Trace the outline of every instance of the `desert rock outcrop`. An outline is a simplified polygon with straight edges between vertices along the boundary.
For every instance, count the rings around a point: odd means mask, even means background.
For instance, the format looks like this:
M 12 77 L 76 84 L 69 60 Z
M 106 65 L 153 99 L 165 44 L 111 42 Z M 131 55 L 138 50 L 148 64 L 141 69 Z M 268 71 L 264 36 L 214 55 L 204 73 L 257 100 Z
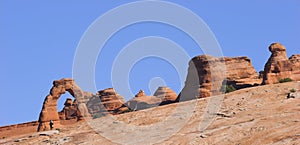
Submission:
M 279 43 L 272 43 L 269 47 L 269 51 L 272 53 L 270 57 L 265 65 L 264 70 L 263 80 L 262 84 L 272 84 L 277 83 L 282 79 L 289 78 L 293 80 L 300 80 L 300 55 L 293 55 L 288 59 L 286 52 L 286 48 L 283 45 Z
M 135 96 L 135 97 L 139 97 L 146 96 L 145 92 L 142 90 L 140 90 Z
M 247 57 L 235 57 L 231 58 L 229 57 L 225 57 L 226 71 L 226 84 L 234 86 L 236 89 L 240 89 L 258 85 L 261 83 L 261 78 L 260 80 L 259 75 L 254 68 L 252 64 L 250 59 Z
M 277 84 L 261 86 L 237 91 L 226 95 L 219 110 L 216 113 L 208 127 L 204 130 L 200 130 L 199 127 L 203 122 L 204 114 L 209 103 L 210 99 L 206 98 L 175 104 L 157 107 L 156 109 L 143 110 L 116 116 L 112 121 L 109 117 L 104 117 L 74 124 L 75 125 L 64 126 L 60 127 L 60 133 L 48 136 L 40 136 L 45 133 L 34 133 L 32 125 L 36 125 L 37 122 L 16 125 L 4 127 L 0 127 L 0 144 L 102 144 L 192 144 L 280 144 L 299 144 L 300 134 L 299 125 L 300 127 L 300 118 L 299 113 L 300 105 L 300 99 L 296 97 L 288 99 L 286 98 L 292 87 L 296 90 L 295 94 L 299 94 L 300 87 L 300 83 L 296 82 Z M 179 128 L 175 122 L 182 122 L 183 126 Z M 154 128 L 154 129 L 147 132 L 144 131 L 149 128 Z M 179 109 L 180 108 L 187 108 L 192 110 Z M 170 120 L 165 117 L 172 117 Z M 192 115 L 189 115 L 189 110 Z
M 161 103 L 162 99 L 155 96 L 148 96 L 143 92 L 145 91 L 141 90 L 135 95 L 135 97 L 126 102 L 125 105 L 131 110 L 138 111 L 136 110 L 141 110 L 149 108 L 155 107 L 159 105 Z
M 160 86 L 162 87 L 158 87 L 158 88 L 153 95 L 154 96 L 155 96 L 161 99 L 163 101 L 159 104 L 161 105 L 164 105 L 177 102 L 177 96 L 176 92 L 174 92 L 170 87 L 166 87 Z
M 117 114 L 117 112 L 116 112 L 119 108 L 124 107 L 124 105 L 125 101 L 123 97 L 116 92 L 113 88 L 109 88 L 104 90 L 98 91 L 98 93 L 96 94 L 100 99 L 100 107 L 99 109 L 100 113 L 107 113 L 105 112 L 112 114 Z M 97 106 L 99 106 L 98 104 Z
M 49 126 L 48 124 L 50 120 L 54 120 L 54 124 L 58 125 L 60 124 L 60 120 L 59 115 L 57 108 L 57 102 L 61 95 L 65 93 L 65 92 L 69 92 L 77 101 L 77 107 L 80 111 L 81 112 L 76 114 L 78 119 L 80 120 L 84 117 L 90 117 L 90 115 L 85 104 L 86 98 L 84 97 L 84 93 L 80 88 L 74 81 L 73 79 L 65 78 L 64 79 L 53 81 L 53 86 L 50 91 L 50 94 L 46 96 L 43 105 L 41 112 L 40 111 L 39 122 L 38 131 L 47 130 L 49 130 Z
M 67 98 L 64 104 L 64 109 L 63 107 L 62 111 L 59 112 L 59 116 L 60 120 L 65 120 L 76 119 L 77 117 L 77 111 L 78 111 L 77 107 L 77 103 L 74 99 L 74 102 L 71 98 Z
M 189 100 L 217 95 L 224 93 L 224 87 L 234 87 L 234 89 L 240 89 L 255 86 L 262 84 L 268 84 L 277 83 L 280 79 L 289 78 L 293 80 L 300 80 L 300 55 L 293 55 L 289 58 L 287 58 L 285 47 L 279 43 L 274 43 L 270 45 L 269 50 L 272 54 L 268 60 L 263 71 L 257 73 L 251 63 L 251 60 L 247 57 L 221 57 L 221 58 L 204 55 L 196 56 L 189 61 L 188 74 L 185 82 L 185 86 L 177 97 L 176 93 L 168 87 L 159 87 L 155 93 L 151 96 L 146 95 L 144 91 L 140 90 L 132 99 L 125 103 L 125 99 L 112 88 L 99 91 L 96 95 L 88 92 L 83 92 L 72 79 L 63 79 L 54 81 L 53 86 L 44 101 L 43 107 L 39 117 L 39 125 L 38 130 L 49 130 L 48 122 L 52 119 L 56 125 L 69 120 L 80 120 L 86 117 L 90 117 L 95 115 L 118 114 L 130 111 L 140 110 L 173 103 L 181 101 L 185 101 Z M 57 101 L 64 92 L 69 92 L 75 99 L 73 102 L 71 98 L 66 100 L 65 105 L 62 111 L 58 112 L 57 107 Z
M 229 57 L 219 58 L 206 55 L 201 55 L 193 58 L 189 63 L 188 73 L 186 81 L 185 86 L 179 96 L 182 101 L 206 97 L 214 95 L 222 94 L 221 87 L 226 84 L 229 85 L 233 85 L 237 89 L 249 87 L 254 85 L 258 85 L 261 81 L 259 78 L 258 74 L 255 70 L 251 63 L 251 60 L 247 57 L 235 57 L 231 58 Z

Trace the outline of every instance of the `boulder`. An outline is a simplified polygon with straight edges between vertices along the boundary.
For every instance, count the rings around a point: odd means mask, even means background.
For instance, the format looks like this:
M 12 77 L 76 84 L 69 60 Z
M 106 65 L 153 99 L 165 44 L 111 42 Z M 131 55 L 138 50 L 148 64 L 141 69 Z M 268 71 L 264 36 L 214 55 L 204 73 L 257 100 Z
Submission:
M 300 80 L 300 55 L 293 55 L 289 58 L 288 58 L 286 53 L 286 49 L 282 44 L 278 43 L 273 43 L 269 46 L 269 50 L 271 53 L 271 55 L 265 65 L 264 70 L 262 85 L 268 84 L 272 84 L 277 83 L 282 79 L 289 78 L 293 80 Z
M 300 92 L 296 91 L 298 92 L 292 92 L 288 93 L 287 99 L 294 98 L 300 98 Z

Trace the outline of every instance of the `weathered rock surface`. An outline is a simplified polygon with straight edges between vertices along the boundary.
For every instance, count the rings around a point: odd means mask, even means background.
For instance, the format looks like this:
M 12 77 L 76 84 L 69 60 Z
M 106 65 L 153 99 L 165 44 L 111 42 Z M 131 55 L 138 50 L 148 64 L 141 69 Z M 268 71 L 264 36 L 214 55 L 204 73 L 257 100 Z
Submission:
M 39 122 L 37 121 L 31 121 L 33 122 L 28 122 L 24 123 L 11 125 L 5 126 L 1 126 L 0 129 L 0 135 L 2 138 L 3 140 L 3 137 L 8 136 L 12 136 L 16 135 L 29 133 L 36 132 L 37 126 L 38 128 Z
M 176 92 L 174 92 L 171 88 L 167 87 L 166 87 L 160 86 L 162 87 L 158 87 L 158 88 L 153 95 L 154 96 L 155 96 L 161 99 L 163 101 L 159 104 L 161 105 L 164 105 L 177 102 L 177 96 Z
M 286 52 L 286 49 L 282 44 L 278 43 L 272 43 L 269 47 L 269 51 L 272 53 L 270 57 L 265 65 L 264 71 L 263 80 L 262 84 L 272 84 L 277 83 L 282 79 L 286 78 L 290 78 L 293 80 L 300 80 L 300 55 L 293 55 L 288 59 Z
M 74 99 L 74 102 L 71 98 L 67 98 L 64 104 L 64 109 L 63 107 L 62 111 L 59 112 L 59 116 L 60 120 L 64 120 L 77 119 L 77 111 L 78 111 L 77 107 L 77 103 Z
M 296 82 L 284 83 L 254 87 L 240 90 L 225 95 L 217 114 L 225 114 L 223 115 L 214 115 L 206 130 L 200 130 L 202 123 L 208 121 L 204 114 L 211 99 L 207 98 L 182 102 L 170 105 L 160 106 L 154 109 L 150 109 L 123 114 L 112 117 L 102 117 L 97 119 L 89 120 L 89 122 L 79 122 L 73 125 L 65 126 L 61 126 L 59 134 L 53 134 L 49 136 L 40 136 L 35 131 L 23 133 L 29 126 L 23 128 L 16 128 L 9 130 L 0 131 L 0 137 L 5 137 L 5 139 L 0 139 L 0 144 L 84 144 L 103 144 L 107 145 L 122 144 L 186 144 L 202 144 L 206 145 L 215 144 L 240 144 L 244 145 L 253 144 L 269 144 L 280 145 L 284 144 L 293 145 L 298 145 L 300 138 L 300 118 L 299 114 L 300 104 L 300 97 L 288 99 L 286 98 L 291 89 L 296 89 L 295 93 L 299 93 L 300 87 L 300 83 Z M 179 129 L 173 124 L 182 123 L 183 127 Z M 232 117 L 225 117 L 229 114 Z M 92 124 L 96 128 L 91 128 Z M 193 113 L 190 116 L 188 112 Z M 177 109 L 179 108 L 187 108 L 185 109 Z M 14 142 L 19 139 L 19 142 Z M 151 131 L 144 131 L 148 129 Z
M 155 96 L 162 99 L 162 101 L 175 101 L 177 99 L 177 95 L 176 94 L 173 90 L 168 87 L 161 87 L 163 86 L 159 87 L 158 88 L 153 95 L 154 96 Z
M 123 97 L 116 92 L 113 88 L 110 88 L 99 91 L 96 95 L 97 96 L 92 97 L 87 104 L 87 105 L 89 109 L 92 114 L 105 114 L 109 113 L 112 114 L 117 114 L 117 110 L 120 108 L 124 107 L 124 105 L 125 101 Z
M 225 57 L 226 71 L 226 84 L 231 85 L 232 85 L 237 89 L 245 88 L 250 87 L 255 85 L 259 85 L 261 83 L 261 79 L 259 79 L 259 75 L 254 68 L 252 64 L 250 59 L 247 57 L 235 57 L 231 58 L 229 57 Z
M 97 97 L 96 95 L 92 97 L 91 97 L 89 101 L 88 101 L 86 105 L 88 109 L 88 111 L 92 114 L 90 115 L 101 114 L 102 111 L 107 109 L 103 108 L 105 107 L 101 105 L 101 101 L 98 95 Z
M 126 106 L 131 110 L 138 111 L 136 110 L 141 110 L 149 108 L 155 107 L 159 105 L 161 103 L 162 99 L 155 96 L 148 96 L 143 92 L 145 91 L 141 90 L 135 95 L 135 97 L 126 102 L 125 105 Z
M 180 95 L 180 100 L 190 100 L 196 98 L 201 98 L 220 94 L 222 93 L 221 89 L 222 85 L 226 84 L 233 85 L 237 89 L 248 87 L 259 84 L 261 81 L 259 78 L 258 74 L 255 70 L 251 63 L 250 59 L 246 57 L 237 57 L 229 58 L 231 57 L 218 58 L 206 55 L 201 55 L 193 58 L 189 63 L 188 73 L 186 81 L 185 86 Z
M 292 55 L 289 59 L 290 63 L 291 61 L 292 67 L 292 72 L 291 79 L 299 81 L 300 79 L 300 54 L 296 54 Z
M 87 98 L 84 97 L 84 93 L 80 88 L 74 81 L 73 79 L 65 78 L 63 79 L 54 81 L 53 83 L 53 87 L 51 88 L 50 93 L 45 99 L 43 105 L 39 118 L 39 122 L 38 131 L 49 130 L 49 126 L 48 123 L 52 120 L 53 120 L 55 125 L 59 125 L 60 124 L 60 120 L 59 115 L 57 108 L 57 102 L 61 95 L 65 93 L 65 92 L 69 92 L 77 101 L 77 105 L 76 105 L 79 111 L 77 111 L 76 116 L 79 120 L 83 118 L 84 117 L 90 117 L 90 115 L 85 104 Z
M 49 131 L 40 132 L 39 135 L 41 136 L 50 136 L 54 134 L 59 134 L 59 131 L 57 130 L 51 130 Z
M 187 78 L 186 77 L 185 85 L 183 89 L 179 95 L 180 99 L 180 101 L 192 100 L 193 99 L 211 96 L 211 95 L 215 94 L 219 94 L 220 90 L 219 88 L 222 86 L 222 83 L 225 78 L 224 72 L 225 70 L 225 66 L 224 59 L 219 59 L 211 56 L 205 55 L 201 55 L 193 58 L 189 63 Z M 214 84 L 216 85 L 211 85 Z
M 140 90 L 135 96 L 135 97 L 139 97 L 146 96 L 145 92 L 142 90 Z
M 270 45 L 269 50 L 272 54 L 265 66 L 264 71 L 257 73 L 251 63 L 251 60 L 247 57 L 225 57 L 219 58 L 206 55 L 195 56 L 189 63 L 188 73 L 184 88 L 177 97 L 176 93 L 168 87 L 159 87 L 153 96 L 147 96 L 142 90 L 132 99 L 125 103 L 124 98 L 115 92 L 114 88 L 110 88 L 100 91 L 95 95 L 88 92 L 83 92 L 72 79 L 63 79 L 54 81 L 49 94 L 45 99 L 42 110 L 39 117 L 39 124 L 38 131 L 49 129 L 48 121 L 53 120 L 55 125 L 58 126 L 71 120 L 81 120 L 85 117 L 91 117 L 91 115 L 108 114 L 118 114 L 134 110 L 140 110 L 173 103 L 183 101 L 217 95 L 224 93 L 223 91 L 224 85 L 230 85 L 236 89 L 240 89 L 259 85 L 262 81 L 262 84 L 268 84 L 277 83 L 280 79 L 289 78 L 293 80 L 300 80 L 300 55 L 293 55 L 288 59 L 286 55 L 286 50 L 284 46 L 279 43 L 274 43 Z M 65 105 L 62 111 L 58 112 L 57 107 L 57 101 L 64 92 L 69 92 L 75 99 L 73 102 L 72 99 L 67 99 L 64 105 Z

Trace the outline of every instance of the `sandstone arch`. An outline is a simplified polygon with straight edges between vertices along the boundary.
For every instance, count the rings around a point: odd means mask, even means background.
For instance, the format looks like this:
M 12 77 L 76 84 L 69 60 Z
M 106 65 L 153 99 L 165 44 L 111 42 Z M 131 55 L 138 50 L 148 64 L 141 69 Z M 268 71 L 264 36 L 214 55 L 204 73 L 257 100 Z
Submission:
M 42 109 L 40 113 L 39 120 L 39 122 L 38 131 L 49 130 L 49 121 L 53 119 L 55 126 L 59 126 L 60 124 L 60 120 L 57 108 L 57 102 L 61 95 L 67 92 L 68 92 L 76 99 L 77 105 L 77 116 L 78 120 L 84 119 L 82 118 L 85 117 L 90 117 L 90 113 L 89 113 L 85 103 L 86 103 L 86 100 L 84 96 L 84 93 L 80 88 L 75 82 L 73 79 L 68 78 L 64 78 L 60 80 L 56 80 L 53 82 L 53 86 L 50 91 L 49 95 L 47 95 L 44 101 Z

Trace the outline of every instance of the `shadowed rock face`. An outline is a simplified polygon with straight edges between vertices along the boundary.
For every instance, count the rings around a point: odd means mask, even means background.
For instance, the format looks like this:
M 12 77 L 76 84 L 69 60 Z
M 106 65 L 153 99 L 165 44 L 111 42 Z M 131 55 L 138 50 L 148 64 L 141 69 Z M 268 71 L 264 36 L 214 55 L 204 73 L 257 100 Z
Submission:
M 72 119 L 81 120 L 82 118 L 83 117 L 88 117 L 91 115 L 87 115 L 83 116 L 81 115 L 81 110 L 78 105 L 77 101 L 79 98 L 72 100 L 71 98 L 67 98 L 64 104 L 64 108 L 59 112 L 59 116 L 60 120 L 70 120 Z M 86 107 L 87 102 L 95 95 L 89 92 L 83 92 L 83 98 L 80 99 L 80 103 L 83 107 L 84 110 L 82 111 L 87 111 L 85 105 Z M 89 113 L 90 113 L 89 109 L 88 112 Z M 67 121 L 63 121 L 65 122 Z
M 189 63 L 188 73 L 186 81 L 185 86 L 179 96 L 182 101 L 198 98 L 208 97 L 209 96 L 222 94 L 221 88 L 224 83 L 232 85 L 236 88 L 239 89 L 252 86 L 261 82 L 259 79 L 258 74 L 255 70 L 251 63 L 250 59 L 246 57 L 237 57 L 229 58 L 231 57 L 218 58 L 206 55 L 201 55 L 193 58 Z
M 53 81 L 53 86 L 50 91 L 50 94 L 46 96 L 43 105 L 41 112 L 40 111 L 39 122 L 38 131 L 49 130 L 49 125 L 50 120 L 53 120 L 56 125 L 60 125 L 60 119 L 59 114 L 57 108 L 57 102 L 61 95 L 65 93 L 65 92 L 69 92 L 77 101 L 76 100 L 77 103 L 75 108 L 72 109 L 77 109 L 76 114 L 77 119 L 80 120 L 84 117 L 90 117 L 90 115 L 85 104 L 87 99 L 84 95 L 84 92 L 77 85 L 73 80 L 73 79 L 64 78 L 64 79 Z M 71 101 L 67 101 L 66 104 L 68 105 Z
M 272 53 L 270 57 L 265 65 L 264 70 L 263 80 L 262 84 L 270 84 L 277 83 L 282 79 L 286 78 L 290 78 L 293 80 L 300 80 L 300 55 L 292 55 L 289 59 L 287 58 L 286 49 L 282 44 L 278 43 L 272 43 L 269 47 L 269 51 Z
M 77 108 L 77 103 L 75 99 L 74 102 L 71 98 L 67 98 L 64 104 L 64 109 L 63 107 L 62 111 L 59 112 L 59 116 L 60 120 L 64 120 L 77 119 L 77 113 L 78 109 Z

